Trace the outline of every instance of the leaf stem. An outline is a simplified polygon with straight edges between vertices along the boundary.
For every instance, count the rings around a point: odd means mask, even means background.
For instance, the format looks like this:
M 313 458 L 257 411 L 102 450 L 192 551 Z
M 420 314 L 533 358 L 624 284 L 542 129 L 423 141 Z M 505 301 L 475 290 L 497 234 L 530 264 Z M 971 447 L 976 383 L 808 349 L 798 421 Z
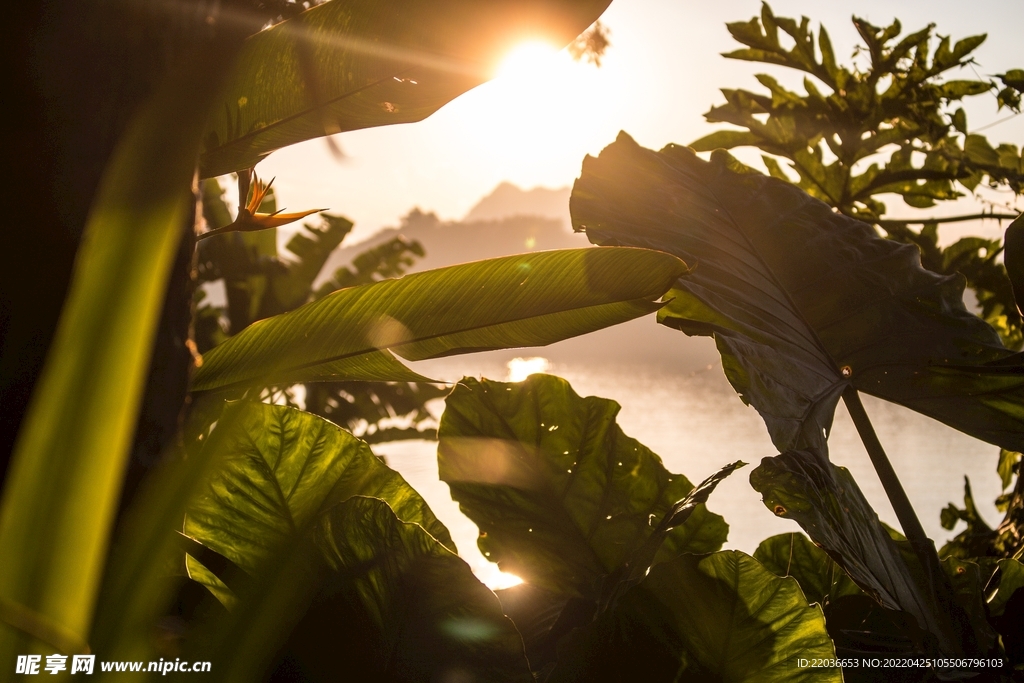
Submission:
M 851 386 L 844 391 L 842 396 L 864 445 L 886 493 L 892 505 L 898 520 L 907 538 L 916 548 L 918 544 L 932 548 L 931 553 L 934 557 L 934 562 L 938 564 L 938 556 L 931 541 L 927 536 L 876 434 L 855 388 Z M 922 558 L 924 564 L 931 564 Z
M 883 228 L 887 225 L 910 225 L 936 223 L 934 224 L 961 222 L 970 220 L 985 219 L 1013 220 L 1019 217 L 1014 214 L 1004 213 L 983 212 L 979 213 L 956 216 L 933 218 L 919 218 L 904 220 L 899 220 L 881 219 L 877 221 Z
M 946 630 L 947 641 L 955 645 L 964 646 L 954 627 L 951 612 L 952 604 L 952 589 L 942 568 L 933 542 L 927 536 L 906 493 L 877 436 L 855 388 L 849 385 L 843 392 L 843 399 L 906 537 L 922 567 L 928 585 L 925 587 L 933 600 L 940 606 L 939 614 L 943 614 L 945 623 L 940 623 L 940 628 Z

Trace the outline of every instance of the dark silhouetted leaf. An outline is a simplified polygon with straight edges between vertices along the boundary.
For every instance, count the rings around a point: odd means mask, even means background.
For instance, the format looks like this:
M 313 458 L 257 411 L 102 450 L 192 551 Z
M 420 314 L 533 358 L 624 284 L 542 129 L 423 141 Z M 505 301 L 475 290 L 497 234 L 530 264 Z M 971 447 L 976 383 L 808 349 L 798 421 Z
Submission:
M 777 577 L 748 555 L 735 551 L 724 551 L 705 556 L 683 555 L 653 567 L 648 577 L 625 594 L 614 612 L 608 612 L 594 624 L 573 634 L 560 651 L 560 660 L 549 681 L 555 683 L 572 681 L 600 683 L 638 680 L 638 672 L 645 672 L 642 680 L 654 683 L 674 681 L 692 682 L 717 681 L 724 683 L 757 682 L 842 681 L 840 669 L 800 667 L 796 660 L 834 659 L 835 653 L 819 606 L 808 604 L 795 580 Z
M 1024 586 L 1024 565 L 1018 559 L 1006 558 L 998 561 L 997 565 L 1000 575 L 995 592 L 987 600 L 988 609 L 993 616 L 997 617 L 1003 614 L 1007 604 L 1016 591 Z
M 776 457 L 766 458 L 750 474 L 751 485 L 762 494 L 764 504 L 777 515 L 797 521 L 815 543 L 820 545 L 859 587 L 886 608 L 905 611 L 916 618 L 920 627 L 935 635 L 945 652 L 956 652 L 958 647 L 948 624 L 935 599 L 925 592 L 921 582 L 915 581 L 902 552 L 878 519 L 848 470 L 832 465 L 822 453 L 810 451 L 790 451 Z
M 316 526 L 313 537 L 330 571 L 305 618 L 292 634 L 289 644 L 293 657 L 318 681 L 338 680 L 340 670 L 346 680 L 385 681 L 396 683 L 456 680 L 533 683 L 520 636 L 512 622 L 505 616 L 495 595 L 475 578 L 468 565 L 415 523 L 403 523 L 383 501 L 369 498 L 351 498 L 322 516 Z
M 921 268 L 918 249 L 880 238 L 868 224 L 843 216 L 789 184 L 760 175 L 732 173 L 721 163 L 701 161 L 691 150 L 671 144 L 658 153 L 642 148 L 624 133 L 597 158 L 587 158 L 570 200 L 574 226 L 602 245 L 628 244 L 665 250 L 684 259 L 693 268 L 669 295 L 673 301 L 659 313 L 659 321 L 689 333 L 715 336 L 729 380 L 744 399 L 759 410 L 779 451 L 808 448 L 823 450 L 837 400 L 846 385 L 912 408 L 973 436 L 1017 451 L 1024 446 L 1024 376 L 975 374 L 968 368 L 1011 356 L 990 326 L 964 309 L 962 278 L 936 275 Z
M 221 665 L 217 679 L 233 683 L 262 680 L 270 670 L 269 680 L 336 682 L 342 670 L 344 680 L 414 683 L 449 680 L 456 675 L 470 676 L 470 680 L 528 683 L 532 681 L 519 634 L 503 614 L 497 598 L 474 577 L 468 565 L 417 524 L 400 520 L 383 500 L 355 496 L 326 509 L 301 534 L 290 537 L 288 544 L 263 560 L 232 609 L 201 626 L 184 653 L 194 659 L 213 659 Z
M 1024 215 L 1014 220 L 1007 228 L 1004 239 L 1004 261 L 1007 273 L 1011 282 L 1014 298 L 1019 311 L 1024 311 Z
M 954 600 L 962 608 L 972 630 L 979 651 L 985 653 L 991 652 L 999 636 L 988 622 L 988 613 L 986 607 L 984 589 L 991 572 L 985 572 L 978 563 L 960 558 L 949 557 L 942 560 L 942 569 L 950 579 Z
M 686 477 L 667 472 L 656 454 L 623 433 L 614 420 L 620 408 L 614 401 L 593 397 L 581 398 L 561 378 L 537 374 L 518 384 L 463 379 L 449 396 L 439 429 L 439 471 L 463 511 L 480 527 L 480 550 L 503 569 L 558 595 L 597 601 L 606 577 L 622 567 L 654 531 L 654 525 L 694 488 Z M 660 562 L 680 552 L 708 552 L 721 547 L 729 529 L 722 519 L 699 504 L 686 522 L 667 533 L 655 559 Z
M 951 556 L 961 558 L 979 557 L 988 554 L 987 549 L 991 546 L 997 535 L 981 516 L 974 501 L 970 485 L 969 478 L 964 476 L 964 509 L 959 509 L 951 502 L 940 512 L 940 520 L 944 529 L 953 530 L 960 521 L 964 521 L 968 527 L 944 545 L 938 552 L 941 557 Z

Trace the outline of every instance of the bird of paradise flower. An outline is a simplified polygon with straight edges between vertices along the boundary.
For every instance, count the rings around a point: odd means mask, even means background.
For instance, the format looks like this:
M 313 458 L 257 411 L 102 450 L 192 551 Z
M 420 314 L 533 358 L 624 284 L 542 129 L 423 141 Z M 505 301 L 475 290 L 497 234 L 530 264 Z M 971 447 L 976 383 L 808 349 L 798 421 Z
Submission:
M 273 183 L 273 179 L 267 183 L 263 183 L 256 175 L 253 168 L 239 173 L 238 177 L 239 191 L 239 197 L 243 198 L 249 195 L 250 184 L 252 184 L 252 194 L 247 203 L 239 209 L 237 216 L 233 222 L 227 225 L 207 231 L 197 236 L 197 240 L 202 240 L 219 234 L 238 231 L 243 232 L 257 231 L 277 227 L 296 221 L 325 209 L 316 209 L 299 212 L 285 213 L 278 211 L 269 214 L 257 212 Z

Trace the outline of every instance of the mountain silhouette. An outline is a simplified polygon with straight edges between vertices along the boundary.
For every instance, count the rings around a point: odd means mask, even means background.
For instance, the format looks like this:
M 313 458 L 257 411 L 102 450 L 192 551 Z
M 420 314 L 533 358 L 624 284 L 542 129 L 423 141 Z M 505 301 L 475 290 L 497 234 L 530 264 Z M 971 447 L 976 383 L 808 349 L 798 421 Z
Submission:
M 571 188 L 567 187 L 555 189 L 549 189 L 540 187 L 529 190 L 523 190 L 510 182 L 502 182 L 488 195 L 479 201 L 464 218 L 464 222 L 500 220 L 510 217 L 528 215 L 562 220 L 568 227 L 570 219 L 568 206 Z
M 460 221 L 443 221 L 433 213 L 414 208 L 402 219 L 399 227 L 386 229 L 359 243 L 345 245 L 333 252 L 321 272 L 320 279 L 327 279 L 337 268 L 347 266 L 360 253 L 397 237 L 421 243 L 426 255 L 417 260 L 408 272 L 417 272 L 472 261 L 535 251 L 574 248 L 594 248 L 583 234 L 575 234 L 570 229 L 568 203 L 570 188 L 523 190 L 505 181 L 484 198 Z M 556 363 L 577 361 L 606 363 L 610 362 L 670 366 L 678 370 L 693 371 L 719 361 L 713 342 L 706 338 L 691 338 L 656 323 L 653 314 L 636 320 L 541 348 L 489 352 L 503 358 L 527 355 L 543 356 Z

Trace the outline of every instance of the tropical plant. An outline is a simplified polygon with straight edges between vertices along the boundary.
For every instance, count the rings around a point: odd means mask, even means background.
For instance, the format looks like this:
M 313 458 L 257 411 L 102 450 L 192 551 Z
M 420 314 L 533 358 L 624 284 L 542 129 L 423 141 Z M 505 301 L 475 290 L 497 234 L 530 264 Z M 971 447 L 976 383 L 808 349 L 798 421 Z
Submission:
M 395 238 L 358 254 L 349 266 L 340 267 L 332 274 L 320 275 L 326 260 L 350 232 L 354 224 L 342 217 L 320 212 L 321 225 L 307 223 L 286 243 L 289 259 L 278 256 L 276 226 L 253 232 L 230 230 L 219 238 L 200 241 L 197 252 L 197 303 L 195 341 L 200 354 L 256 321 L 280 314 L 341 289 L 399 276 L 425 252 L 419 242 Z M 295 387 L 270 388 L 288 403 L 329 419 L 371 442 L 416 438 L 432 438 L 437 426 L 425 403 L 448 394 L 442 386 L 422 383 L 333 381 L 305 383 L 298 393 Z M 210 230 L 200 236 L 215 235 L 234 225 L 223 199 L 223 189 L 215 178 L 203 181 L 203 215 Z M 222 306 L 210 302 L 203 285 L 222 282 L 225 300 Z M 276 215 L 276 198 L 271 189 L 257 207 L 265 215 Z
M 926 209 L 986 186 L 1019 195 L 1024 189 L 1024 158 L 1015 144 L 992 145 L 978 130 L 970 130 L 962 103 L 967 97 L 994 96 L 996 108 L 1019 114 L 1024 83 L 1024 71 L 1015 68 L 988 78 L 966 78 L 952 73 L 974 65 L 973 52 L 986 40 L 984 34 L 952 42 L 948 36 L 935 39 L 934 24 L 902 37 L 900 21 L 882 29 L 856 17 L 852 21 L 864 45 L 856 47 L 854 58 L 867 57 L 850 67 L 838 63 L 824 25 L 816 35 L 807 21 L 775 16 L 766 2 L 759 17 L 726 25 L 734 38 L 746 47 L 723 55 L 729 58 L 787 67 L 806 74 L 803 94 L 786 89 L 772 75 L 757 75 L 767 94 L 723 88 L 727 103 L 705 113 L 707 121 L 726 123 L 745 129 L 716 131 L 690 144 L 697 152 L 750 146 L 759 150 L 770 175 L 794 184 L 842 213 L 879 226 L 890 239 L 918 246 L 924 268 L 944 275 L 963 275 L 977 302 L 981 317 L 996 329 L 1007 348 L 1019 350 L 1024 343 L 1020 315 L 1002 257 L 1002 240 L 967 236 L 943 248 L 939 244 L 939 225 L 978 219 L 1015 219 L 1017 214 L 989 201 L 989 211 L 952 216 L 924 216 L 898 220 L 887 218 L 882 194 L 898 194 L 910 208 Z M 971 538 L 971 555 L 1011 554 L 1024 537 L 1019 529 L 1024 512 L 1019 498 L 1009 494 L 997 505 L 1007 513 L 996 533 L 976 513 L 968 484 L 963 511 L 950 504 L 943 518 L 944 527 L 963 520 L 969 525 L 957 542 L 942 552 L 968 552 L 960 546 Z M 1005 489 L 1010 485 L 1004 465 L 999 466 Z M 1000 464 L 1015 451 L 1001 451 Z M 782 168 L 783 159 L 796 178 Z M 792 45 L 783 44 L 783 33 Z
M 1020 194 L 1024 189 L 1024 158 L 1014 143 L 992 145 L 983 134 L 970 129 L 961 103 L 968 97 L 993 95 L 998 109 L 1019 113 L 1024 85 L 1024 71 L 1015 69 L 987 78 L 964 78 L 957 72 L 974 64 L 972 53 L 985 41 L 984 34 L 952 42 L 948 36 L 936 40 L 933 24 L 902 37 L 900 21 L 881 28 L 855 17 L 852 21 L 863 43 L 853 57 L 865 57 L 849 67 L 838 62 L 825 26 L 815 35 L 806 16 L 799 20 L 775 16 L 766 2 L 759 18 L 727 24 L 730 34 L 746 47 L 723 55 L 729 58 L 782 66 L 804 73 L 804 93 L 790 91 L 769 74 L 756 75 L 766 93 L 723 88 L 726 104 L 714 107 L 704 115 L 709 122 L 729 123 L 742 129 L 716 131 L 690 144 L 698 152 L 749 146 L 758 149 L 770 174 L 795 185 L 844 214 L 880 226 L 891 239 L 919 246 L 925 268 L 943 274 L 961 273 L 975 293 L 983 318 L 998 330 L 1007 346 L 1018 350 L 1024 342 L 1021 321 L 1001 262 L 1001 241 L 968 236 L 944 248 L 939 246 L 938 225 L 981 218 L 1014 219 L 1017 213 L 992 203 L 989 211 L 953 216 L 918 216 L 905 220 L 889 219 L 880 195 L 896 194 L 909 206 L 922 209 L 957 198 L 983 184 Z
M 400 276 L 417 245 L 395 242 L 366 254 L 314 287 L 326 257 L 352 227 L 345 219 L 327 214 L 288 242 L 295 260 L 279 259 L 273 227 L 312 213 L 280 214 L 250 168 L 273 149 L 322 134 L 421 118 L 483 78 L 480 65 L 527 29 L 548 28 L 563 44 L 594 22 L 606 1 L 408 3 L 397 8 L 333 0 L 299 13 L 299 2 L 260 2 L 255 20 L 202 48 L 194 65 L 160 87 L 122 138 L 95 201 L 60 328 L 23 429 L 0 507 L 0 662 L 26 652 L 100 653 L 106 659 L 212 661 L 219 681 L 336 680 L 340 674 L 362 680 L 613 681 L 838 681 L 860 675 L 835 656 L 922 656 L 934 663 L 910 676 L 1000 678 L 1008 669 L 978 669 L 998 656 L 1023 665 L 1024 569 L 1016 558 L 938 558 L 899 485 L 857 395 L 862 390 L 908 406 L 1015 453 L 1024 450 L 1020 361 L 962 302 L 962 282 L 921 268 L 916 250 L 879 237 L 861 216 L 846 216 L 787 183 L 752 172 L 721 151 L 706 163 L 685 148 L 645 151 L 625 135 L 585 166 L 571 201 L 574 225 L 603 247 L 525 254 Z M 705 506 L 716 485 L 745 463 L 727 464 L 695 487 L 616 425 L 617 403 L 576 394 L 563 379 L 539 374 L 514 385 L 466 378 L 449 394 L 438 434 L 439 475 L 479 530 L 481 551 L 528 582 L 495 595 L 478 581 L 423 498 L 352 433 L 352 417 L 330 415 L 349 429 L 292 405 L 271 404 L 300 384 L 320 407 L 357 384 L 396 404 L 384 389 L 427 381 L 402 362 L 505 347 L 543 345 L 657 311 L 663 324 L 715 338 L 732 385 L 761 414 L 781 455 L 763 460 L 750 479 L 774 513 L 797 520 L 809 534 L 768 538 L 753 555 L 721 550 L 729 527 Z M 177 419 L 170 455 L 141 485 L 108 547 L 139 405 L 143 402 L 147 357 L 188 302 L 193 251 L 201 281 L 225 280 L 225 309 L 198 302 L 195 344 L 181 343 L 187 409 L 168 401 Z M 840 396 L 845 400 L 908 537 L 882 525 L 848 472 L 828 461 L 828 433 Z M 201 176 L 237 172 L 243 206 L 231 221 L 214 180 L 185 192 L 198 167 Z M 600 57 L 608 35 L 597 25 L 575 45 Z M 195 235 L 196 194 L 202 193 L 208 232 Z M 1016 460 L 1008 453 L 999 463 L 1007 478 Z
M 213 10 L 198 25 L 195 43 L 166 80 L 156 77 L 153 93 L 123 129 L 94 198 L 60 324 L 21 430 L 0 505 L 0 547 L 6 560 L 0 570 L 0 659 L 13 662 L 15 653 L 48 648 L 70 653 L 87 649 L 141 655 L 150 651 L 149 625 L 166 592 L 162 576 L 175 541 L 167 534 L 218 462 L 198 456 L 174 464 L 139 496 L 139 509 L 123 522 L 124 535 L 108 562 L 108 546 L 124 468 L 175 251 L 192 252 L 195 201 L 188 189 L 198 161 L 202 175 L 244 170 L 276 148 L 325 133 L 420 119 L 486 77 L 485 66 L 524 33 L 545 33 L 564 43 L 592 22 L 608 3 L 596 2 L 466 4 L 409 4 L 400 11 L 369 3 L 326 3 L 258 33 L 265 17 L 248 23 Z M 420 380 L 384 348 L 399 345 L 412 357 L 551 341 L 646 313 L 682 267 L 675 259 L 625 250 L 620 266 L 597 254 L 561 253 L 539 258 L 504 260 L 419 276 L 417 281 L 384 282 L 345 290 L 289 314 L 324 326 L 323 344 L 297 345 L 285 325 L 256 325 L 211 350 L 196 376 L 196 389 L 247 390 L 265 380 L 271 385 L 319 378 Z M 222 444 L 245 404 L 221 414 L 222 402 L 208 397 L 198 402 L 192 419 L 205 444 Z M 171 283 L 168 306 L 188 288 L 184 281 Z M 280 355 L 250 356 L 263 343 L 278 347 Z M 262 621 L 239 625 L 267 638 Z M 218 430 L 203 430 L 210 414 L 219 414 Z M 415 282 L 436 288 L 417 297 Z M 114 21 L 111 30 L 131 30 L 131 23 Z M 504 300 L 502 310 L 491 310 L 491 296 Z M 339 324 L 344 332 L 332 336 L 327 329 Z
M 995 628 L 978 608 L 982 588 L 997 585 L 1001 574 L 986 564 L 987 573 L 969 589 L 945 572 L 873 430 L 857 393 L 864 391 L 922 412 L 962 431 L 1016 452 L 1024 445 L 1020 422 L 1024 407 L 1024 389 L 1015 354 L 1004 347 L 991 327 L 963 307 L 963 281 L 922 269 L 917 249 L 880 238 L 868 223 L 836 212 L 791 184 L 750 170 L 721 150 L 704 162 L 691 149 L 671 144 L 659 152 L 643 149 L 624 133 L 597 158 L 587 158 L 571 198 L 572 223 L 598 245 L 629 244 L 668 251 L 694 266 L 676 283 L 658 321 L 691 334 L 714 336 L 727 376 L 742 399 L 759 411 L 781 456 L 765 458 L 749 477 L 773 513 L 795 520 L 876 604 L 912 617 L 907 652 L 979 656 L 1000 652 Z M 843 398 L 908 539 L 895 541 L 866 501 L 849 472 L 829 462 L 827 440 L 838 399 Z M 887 639 L 850 645 L 855 650 L 898 647 Z M 870 618 L 868 606 L 862 603 L 840 619 Z M 939 675 L 959 675 L 936 666 Z

